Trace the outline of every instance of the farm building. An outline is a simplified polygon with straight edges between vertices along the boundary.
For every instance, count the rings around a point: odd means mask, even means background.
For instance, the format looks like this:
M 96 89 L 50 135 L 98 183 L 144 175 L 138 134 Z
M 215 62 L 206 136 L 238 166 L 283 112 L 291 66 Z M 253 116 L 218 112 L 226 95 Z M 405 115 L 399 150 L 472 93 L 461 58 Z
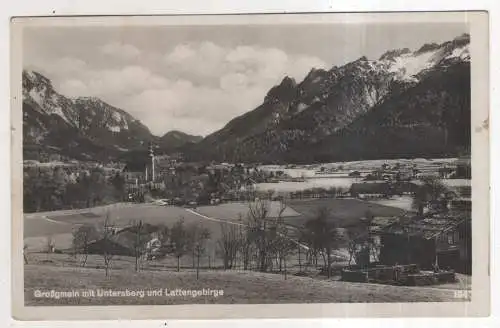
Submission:
M 122 172 L 125 177 L 126 181 L 133 181 L 137 180 L 141 181 L 145 178 L 146 164 L 147 163 L 133 162 L 129 162 L 131 163 L 127 163 Z
M 401 264 L 417 264 L 424 269 L 429 269 L 436 265 L 443 268 L 450 268 L 458 272 L 471 273 L 471 221 L 470 214 L 462 213 L 447 213 L 449 214 L 429 215 L 424 217 L 414 216 L 401 216 L 397 222 L 390 224 L 376 232 L 380 237 L 381 245 L 379 259 L 380 263 L 388 265 Z
M 386 197 L 391 194 L 392 194 L 391 187 L 389 183 L 379 183 L 373 182 L 375 183 L 353 183 L 349 191 L 352 197 L 357 197 L 362 199 L 371 198 L 379 198 Z
M 349 191 L 352 197 L 356 197 L 361 199 L 374 198 L 381 198 L 390 196 L 395 195 L 411 195 L 415 193 L 418 187 L 415 183 L 409 182 L 399 181 L 397 182 L 373 182 L 357 183 L 353 183 Z
M 136 226 L 130 226 L 117 231 L 108 239 L 98 239 L 89 244 L 88 249 L 88 254 L 102 254 L 106 251 L 111 254 L 122 256 L 135 256 L 135 246 L 137 242 Z M 142 244 L 145 246 L 154 247 L 157 242 L 159 227 L 147 223 L 142 226 L 140 239 Z

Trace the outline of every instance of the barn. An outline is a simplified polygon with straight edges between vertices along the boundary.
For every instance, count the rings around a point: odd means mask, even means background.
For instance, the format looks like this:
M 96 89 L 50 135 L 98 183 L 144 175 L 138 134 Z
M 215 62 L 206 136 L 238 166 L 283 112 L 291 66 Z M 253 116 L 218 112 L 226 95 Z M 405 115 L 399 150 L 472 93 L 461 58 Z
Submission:
M 423 217 L 410 215 L 400 217 L 398 221 L 376 232 L 379 236 L 381 245 L 379 259 L 380 263 L 388 265 L 401 264 L 416 264 L 423 269 L 432 269 L 436 264 L 441 268 L 449 268 L 458 272 L 471 274 L 471 219 L 470 214 L 462 213 L 431 214 Z

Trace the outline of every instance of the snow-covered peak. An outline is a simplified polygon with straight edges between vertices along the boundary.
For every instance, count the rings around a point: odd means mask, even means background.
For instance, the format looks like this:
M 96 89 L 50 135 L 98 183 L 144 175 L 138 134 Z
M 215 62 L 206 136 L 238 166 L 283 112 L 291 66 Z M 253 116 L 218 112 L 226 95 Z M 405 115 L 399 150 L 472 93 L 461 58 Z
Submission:
M 458 48 L 456 48 L 452 51 L 453 52 L 444 58 L 446 59 L 458 58 L 464 61 L 470 61 L 470 56 L 469 47 L 467 44 L 466 46 Z
M 390 60 L 398 56 L 400 56 L 404 54 L 411 53 L 411 50 L 407 48 L 402 48 L 404 49 L 396 49 L 388 51 L 381 56 L 380 59 L 381 60 Z
M 406 53 L 392 59 L 388 65 L 388 70 L 395 74 L 396 78 L 401 80 L 412 81 L 416 80 L 416 75 L 426 69 L 430 68 L 436 64 L 435 59 L 435 52 L 425 52 L 416 55 L 413 53 Z
M 34 71 L 30 70 L 25 70 L 24 72 L 27 77 L 32 81 L 34 81 L 36 79 L 36 75 Z
M 64 120 L 69 123 L 71 122 L 67 114 L 68 100 L 54 91 L 50 80 L 38 72 L 30 70 L 24 70 L 22 82 L 23 88 L 23 98 L 28 101 L 37 105 L 36 107 L 38 111 L 44 112 L 49 115 L 55 114 L 59 116 Z
M 107 105 L 106 103 L 99 98 L 98 97 L 90 96 L 81 96 L 71 99 L 76 103 L 83 103 L 102 104 Z
M 432 68 L 442 63 L 447 60 L 456 59 L 463 61 L 470 61 L 469 46 L 469 38 L 466 34 L 456 38 L 452 41 L 446 42 L 440 45 L 433 43 L 424 45 L 415 52 L 403 51 L 398 53 L 394 51 L 388 52 L 381 57 L 380 60 L 389 72 L 393 73 L 397 80 L 418 82 L 418 74 L 424 71 Z
M 96 124 L 114 132 L 118 132 L 129 129 L 129 123 L 132 119 L 127 113 L 110 105 L 96 97 L 87 97 L 69 98 L 59 94 L 53 88 L 50 80 L 41 74 L 35 71 L 25 70 L 23 73 L 23 96 L 24 100 L 34 105 L 34 108 L 41 113 L 49 115 L 57 115 L 74 127 L 79 127 Z

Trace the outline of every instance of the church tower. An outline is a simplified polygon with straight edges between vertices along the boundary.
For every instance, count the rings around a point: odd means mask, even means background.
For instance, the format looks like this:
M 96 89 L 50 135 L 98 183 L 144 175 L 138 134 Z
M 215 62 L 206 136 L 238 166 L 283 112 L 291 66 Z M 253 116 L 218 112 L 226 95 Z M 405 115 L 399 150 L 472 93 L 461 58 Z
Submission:
M 151 181 L 154 181 L 156 176 L 155 159 L 154 148 L 152 143 L 151 142 L 149 149 L 149 156 L 151 159 Z

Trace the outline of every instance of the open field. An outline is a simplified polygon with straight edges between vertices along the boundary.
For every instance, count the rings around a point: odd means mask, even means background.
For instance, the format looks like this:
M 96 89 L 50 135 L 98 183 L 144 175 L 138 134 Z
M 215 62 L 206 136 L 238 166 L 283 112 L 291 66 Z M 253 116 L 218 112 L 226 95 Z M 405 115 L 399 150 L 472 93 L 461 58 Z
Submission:
M 229 203 L 216 206 L 200 206 L 195 210 L 201 214 L 219 219 L 218 221 L 206 219 L 185 208 L 172 206 L 161 206 L 149 204 L 129 204 L 83 210 L 39 213 L 32 213 L 24 217 L 24 242 L 28 247 L 28 251 L 41 251 L 47 244 L 47 237 L 51 237 L 54 241 L 56 249 L 68 249 L 71 245 L 71 234 L 75 227 L 84 224 L 101 224 L 104 220 L 108 209 L 113 224 L 118 227 L 125 227 L 135 220 L 141 220 L 145 223 L 154 224 L 163 224 L 171 226 L 182 217 L 186 225 L 193 224 L 201 224 L 211 231 L 213 241 L 220 237 L 221 224 L 224 220 L 238 222 L 240 214 L 244 219 L 248 211 L 248 203 Z M 270 216 L 278 216 L 279 206 L 277 202 L 270 202 Z M 292 217 L 301 215 L 289 207 L 283 215 Z
M 135 220 L 142 220 L 146 223 L 153 224 L 164 224 L 171 227 L 181 216 L 186 224 L 200 224 L 210 230 L 214 241 L 219 238 L 222 222 L 227 221 L 241 224 L 239 220 L 240 214 L 243 220 L 248 212 L 248 203 L 229 203 L 216 206 L 201 206 L 196 209 L 197 213 L 185 208 L 170 206 L 161 206 L 149 204 L 129 204 L 93 209 L 44 213 L 27 215 L 24 219 L 24 242 L 27 246 L 29 251 L 40 251 L 46 247 L 48 237 L 52 238 L 57 249 L 66 249 L 71 247 L 71 234 L 75 228 L 83 224 L 101 224 L 104 220 L 108 208 L 114 226 L 125 227 Z M 289 203 L 283 215 L 287 224 L 298 227 L 304 224 L 306 220 L 314 216 L 318 206 L 328 206 L 332 210 L 331 217 L 336 220 L 341 227 L 360 218 L 369 210 L 376 216 L 394 216 L 403 213 L 402 209 L 372 203 L 355 199 L 312 199 L 310 200 L 294 200 Z M 270 216 L 278 216 L 278 202 L 270 202 Z
M 412 207 L 413 199 L 411 196 L 394 196 L 388 199 L 380 199 L 368 200 L 368 202 L 375 204 L 387 206 L 402 209 L 408 211 L 410 211 L 414 209 Z
M 267 182 L 255 184 L 255 188 L 260 191 L 265 191 L 272 190 L 276 192 L 292 192 L 314 188 L 325 188 L 327 189 L 333 187 L 340 188 L 349 189 L 353 183 L 362 181 L 358 178 L 340 177 L 330 177 L 326 178 L 322 178 L 308 178 L 302 182 L 286 181 L 282 181 L 275 183 L 271 183 Z
M 221 224 L 241 224 L 238 220 L 239 214 L 245 216 L 248 206 L 244 203 L 233 203 L 216 206 L 202 206 L 195 211 L 178 207 L 146 204 L 132 204 L 111 207 L 110 215 L 115 225 L 124 227 L 134 220 L 140 219 L 147 223 L 172 225 L 182 216 L 187 224 L 198 223 L 209 229 L 212 235 L 207 247 L 207 251 L 200 259 L 200 279 L 196 279 L 194 260 L 190 253 L 182 257 L 180 262 L 181 272 L 176 271 L 177 261 L 172 255 L 160 260 L 142 261 L 140 273 L 134 270 L 134 258 L 119 256 L 113 258 L 110 278 L 105 278 L 103 257 L 89 254 L 86 268 L 80 267 L 81 257 L 68 254 L 39 253 L 46 247 L 47 236 L 51 236 L 60 250 L 71 247 L 71 231 L 82 223 L 98 224 L 103 221 L 106 213 L 105 208 L 47 213 L 25 217 L 25 243 L 29 246 L 26 253 L 29 264 L 25 265 L 25 295 L 26 305 L 73 305 L 80 304 L 95 305 L 114 304 L 127 305 L 233 303 L 267 303 L 354 302 L 395 302 L 460 301 L 454 298 L 454 289 L 470 288 L 470 277 L 462 277 L 459 283 L 431 288 L 421 287 L 404 287 L 345 282 L 339 281 L 339 269 L 346 265 L 342 249 L 338 249 L 339 259 L 332 267 L 334 274 L 330 280 L 319 274 L 318 269 L 311 265 L 304 269 L 304 253 L 300 263 L 296 249 L 287 259 L 288 280 L 274 265 L 273 274 L 241 270 L 241 263 L 237 261 L 235 270 L 224 271 L 221 257 L 216 250 L 216 243 L 220 235 Z M 340 226 L 351 223 L 365 214 L 368 209 L 376 216 L 398 215 L 404 210 L 354 199 L 315 199 L 311 200 L 295 200 L 289 203 L 285 218 L 286 223 L 300 225 L 313 215 L 318 207 L 325 205 L 332 209 L 332 218 L 339 221 Z M 224 290 L 224 295 L 215 296 L 147 296 L 143 298 L 131 297 L 95 297 L 60 299 L 34 297 L 34 290 L 47 290 L 66 291 L 105 288 L 116 290 L 201 289 Z M 271 215 L 277 215 L 278 203 L 271 203 Z M 302 271 L 308 276 L 298 277 L 293 274 Z M 251 262 L 250 269 L 256 264 Z
M 292 200 L 288 205 L 296 211 L 302 214 L 302 216 L 287 218 L 287 223 L 298 227 L 303 225 L 308 219 L 314 217 L 318 208 L 322 206 L 327 206 L 331 211 L 330 219 L 335 220 L 340 227 L 342 227 L 354 223 L 362 217 L 363 217 L 368 209 L 375 216 L 395 216 L 403 214 L 404 210 L 399 208 L 377 204 L 356 199 L 318 199 L 296 200 Z
M 249 204 L 241 202 L 242 203 L 228 203 L 215 206 L 199 206 L 196 211 L 207 216 L 236 221 L 241 216 L 244 220 L 249 211 Z M 277 217 L 279 214 L 279 202 L 274 201 L 269 203 L 269 217 Z M 293 208 L 287 207 L 282 214 L 283 217 L 287 217 L 300 216 L 301 214 L 295 211 Z
M 112 270 L 111 277 L 106 278 L 103 269 L 67 267 L 57 267 L 49 265 L 25 265 L 25 302 L 27 306 L 42 305 L 141 305 L 218 303 L 222 304 L 291 303 L 373 302 L 423 302 L 458 301 L 454 296 L 454 291 L 450 289 L 439 289 L 404 287 L 322 280 L 291 276 L 285 281 L 283 275 L 245 271 L 235 271 L 209 270 L 201 272 L 198 281 L 194 270 L 184 270 L 177 272 L 171 270 L 136 272 L 132 270 Z M 202 289 L 223 290 L 223 295 L 215 296 L 181 296 L 171 297 L 165 296 L 125 297 L 95 297 L 61 298 L 34 298 L 34 290 L 49 291 L 70 291 L 95 290 L 99 288 L 116 290 L 171 290 L 180 289 L 191 290 Z

